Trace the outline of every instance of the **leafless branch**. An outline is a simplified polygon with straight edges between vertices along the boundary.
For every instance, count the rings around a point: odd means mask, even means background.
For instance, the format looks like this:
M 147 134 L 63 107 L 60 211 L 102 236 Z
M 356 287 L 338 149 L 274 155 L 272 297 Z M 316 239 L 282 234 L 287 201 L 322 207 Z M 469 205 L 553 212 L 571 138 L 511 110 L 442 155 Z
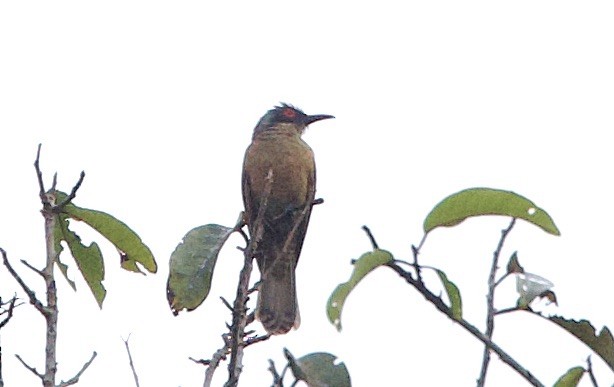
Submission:
M 594 387 L 598 387 L 598 384 L 593 371 L 591 358 L 590 355 L 587 358 L 587 372 L 589 375 L 591 382 Z
M 493 258 L 488 280 L 487 307 L 487 318 L 485 335 L 490 341 L 493 335 L 495 310 L 494 305 L 494 296 L 496 284 L 495 278 L 498 267 L 500 254 L 505 241 L 515 224 L 516 218 L 513 217 L 508 227 L 502 231 L 497 247 L 493 254 Z M 490 359 L 490 352 L 491 350 L 488 345 L 485 345 L 484 349 L 481 369 L 477 384 L 478 387 L 483 387 L 485 384 L 486 376 Z
M 273 377 L 273 383 L 271 387 L 283 387 L 283 379 L 279 374 L 276 369 L 275 365 L 272 359 L 268 359 L 269 365 L 268 369 L 271 373 Z
M 91 357 L 82 367 L 76 375 L 67 381 L 66 382 L 62 381 L 60 383 L 57 387 L 65 387 L 70 386 L 76 384 L 79 380 L 79 379 L 88 367 L 90 366 L 97 355 L 97 352 L 94 351 Z
M 57 204 L 57 208 L 61 208 L 65 206 L 66 204 L 71 202 L 76 196 L 76 194 L 81 185 L 83 181 L 85 176 L 85 172 L 83 171 L 82 171 L 79 178 L 77 182 L 73 187 L 70 193 L 69 194 L 61 203 Z
M 21 305 L 21 302 L 20 304 L 16 304 L 17 298 L 15 294 L 11 299 L 10 301 L 6 302 L 1 302 L 0 300 L 0 307 L 4 308 L 6 304 L 9 307 L 5 309 L 0 312 L 0 316 L 6 314 L 6 316 L 2 322 L 0 322 L 0 329 L 6 325 L 13 316 L 13 312 L 15 307 Z M 1 378 L 1 374 L 0 372 L 0 376 Z
M 129 342 L 130 334 L 127 339 L 124 340 L 122 339 L 124 342 L 126 350 L 128 355 L 129 361 L 129 365 L 131 369 L 135 381 L 135 385 L 138 387 L 140 386 L 137 373 L 135 369 L 134 365 L 129 346 Z
M 46 310 L 42 303 L 37 299 L 35 294 L 25 283 L 15 270 L 14 270 L 9 261 L 6 252 L 0 247 L 0 252 L 3 257 L 3 262 L 9 272 L 13 277 L 17 281 L 28 297 L 31 304 L 34 305 L 37 310 L 45 316 Z
M 364 225 L 363 224 L 362 228 L 366 233 L 371 243 L 373 249 L 379 249 L 379 247 L 371 231 L 368 226 Z
M 44 375 L 39 373 L 35 368 L 29 365 L 17 354 L 16 353 L 16 358 L 21 362 L 24 367 L 31 371 L 31 372 L 42 380 L 43 380 L 44 376 Z

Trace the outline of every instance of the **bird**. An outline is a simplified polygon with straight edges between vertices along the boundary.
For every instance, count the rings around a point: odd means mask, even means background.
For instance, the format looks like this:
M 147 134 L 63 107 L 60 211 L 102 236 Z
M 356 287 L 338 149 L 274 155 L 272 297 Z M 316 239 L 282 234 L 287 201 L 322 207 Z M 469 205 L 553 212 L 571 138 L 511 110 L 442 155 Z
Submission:
M 280 335 L 300 326 L 300 316 L 297 303 L 295 271 L 306 233 L 316 191 L 316 169 L 313 151 L 301 137 L 307 127 L 314 122 L 335 117 L 327 114 L 309 115 L 291 105 L 283 103 L 265 113 L 254 128 L 251 143 L 246 150 L 243 164 L 242 183 L 242 193 L 245 210 L 245 217 L 255 258 L 260 272 L 255 315 L 269 335 Z

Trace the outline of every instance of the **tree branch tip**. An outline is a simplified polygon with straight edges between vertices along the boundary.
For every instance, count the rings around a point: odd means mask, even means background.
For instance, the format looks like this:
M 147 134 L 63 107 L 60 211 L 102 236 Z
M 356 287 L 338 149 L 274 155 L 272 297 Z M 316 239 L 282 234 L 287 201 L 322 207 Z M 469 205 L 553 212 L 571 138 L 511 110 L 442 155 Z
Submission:
M 369 227 L 365 225 L 363 225 L 362 228 L 365 232 L 367 235 L 371 243 L 372 247 L 374 250 L 379 249 L 379 247 Z

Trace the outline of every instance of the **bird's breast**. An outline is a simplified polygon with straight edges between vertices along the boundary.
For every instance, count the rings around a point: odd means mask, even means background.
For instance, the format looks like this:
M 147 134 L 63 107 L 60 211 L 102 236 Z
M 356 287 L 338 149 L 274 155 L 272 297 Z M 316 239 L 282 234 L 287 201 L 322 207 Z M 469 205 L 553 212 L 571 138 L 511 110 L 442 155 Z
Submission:
M 312 150 L 301 138 L 286 136 L 280 136 L 275 138 L 255 139 L 247 150 L 244 165 L 245 172 L 248 178 L 253 197 L 261 198 L 266 188 L 267 182 L 266 175 L 272 170 L 271 192 L 268 199 L 270 209 L 283 211 L 289 207 L 299 207 L 305 205 L 308 200 L 312 200 L 315 182 L 315 165 Z

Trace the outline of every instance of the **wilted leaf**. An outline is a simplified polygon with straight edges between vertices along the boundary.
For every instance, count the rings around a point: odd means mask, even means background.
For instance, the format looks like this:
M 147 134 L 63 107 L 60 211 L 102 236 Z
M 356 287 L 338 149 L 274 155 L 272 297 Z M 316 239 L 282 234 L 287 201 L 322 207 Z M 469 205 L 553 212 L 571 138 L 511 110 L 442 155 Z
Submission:
M 296 379 L 304 381 L 310 387 L 351 387 L 351 382 L 349 373 L 346 366 L 343 362 L 337 362 L 337 357 L 331 354 L 322 352 L 314 353 L 306 355 L 296 360 L 287 349 L 284 349 L 284 353 L 290 365 L 290 367 Z
M 234 230 L 230 228 L 213 224 L 209 224 L 192 229 L 186 234 L 171 256 L 169 277 L 167 283 L 167 298 L 172 311 L 175 315 L 184 308 L 190 311 L 199 306 L 206 298 L 210 290 L 212 277 L 218 255 L 223 245 Z
M 526 273 L 516 273 L 517 285 L 517 290 L 520 296 L 518 302 L 518 306 L 525 309 L 535 298 L 540 296 L 551 289 L 554 285 L 552 282 L 542 277 L 535 274 L 524 272 Z
M 604 360 L 614 372 L 614 339 L 609 329 L 605 325 L 600 332 L 599 335 L 595 336 L 595 329 L 589 321 L 585 320 L 578 321 L 570 320 L 557 316 L 552 316 L 548 319 L 557 324 L 566 330 L 588 346 Z
M 517 252 L 515 251 L 510 258 L 507 265 L 507 272 L 508 274 L 517 273 L 524 273 L 524 269 L 520 264 L 517 256 Z
M 550 216 L 542 209 L 529 200 L 513 192 L 487 188 L 473 188 L 458 192 L 444 199 L 429 213 L 424 222 L 424 232 L 427 233 L 438 227 L 446 227 L 455 226 L 469 217 L 487 215 L 500 215 L 523 219 L 541 228 L 547 232 L 556 235 L 561 235 Z
M 579 383 L 581 379 L 585 372 L 585 369 L 581 367 L 574 367 L 569 370 L 557 380 L 553 387 L 576 387 Z
M 450 306 L 452 317 L 459 321 L 462 317 L 462 301 L 459 289 L 453 282 L 449 281 L 446 275 L 443 271 L 436 269 L 436 271 L 440 278 L 443 284 L 447 294 L 450 301 Z
M 547 290 L 539 295 L 540 298 L 545 298 L 551 303 L 558 305 L 555 293 L 553 291 L 549 290 Z
M 147 270 L 152 273 L 157 272 L 157 265 L 150 249 L 145 245 L 137 234 L 124 223 L 109 214 L 99 211 L 78 207 L 71 203 L 64 205 L 63 211 L 66 215 L 76 220 L 84 222 L 94 229 L 115 245 L 115 247 L 123 253 L 122 257 L 121 266 L 126 270 L 141 272 L 136 263 L 140 264 Z M 56 202 L 61 203 L 67 196 L 65 193 L 56 191 Z
M 393 259 L 392 255 L 388 251 L 378 249 L 364 254 L 354 263 L 354 268 L 351 277 L 348 282 L 338 285 L 331 295 L 327 303 L 327 315 L 330 322 L 335 325 L 338 330 L 341 331 L 341 314 L 344 303 L 348 295 L 361 280 L 370 272 L 379 266 L 385 264 Z
M 104 266 L 101 252 L 97 244 L 93 242 L 88 246 L 83 245 L 79 236 L 75 233 L 68 229 L 69 221 L 63 217 L 58 217 L 62 231 L 62 239 L 66 241 L 71 252 L 79 269 L 92 292 L 100 308 L 106 295 L 106 291 L 102 283 L 104 279 Z

